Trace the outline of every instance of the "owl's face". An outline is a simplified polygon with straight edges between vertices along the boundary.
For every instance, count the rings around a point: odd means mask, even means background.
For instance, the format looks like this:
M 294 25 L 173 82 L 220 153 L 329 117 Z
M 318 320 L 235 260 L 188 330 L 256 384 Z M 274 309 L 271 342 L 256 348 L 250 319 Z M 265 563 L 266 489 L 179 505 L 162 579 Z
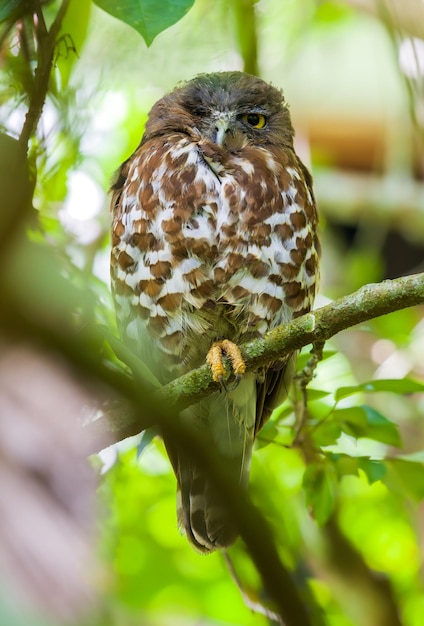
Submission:
M 291 124 L 289 112 L 281 91 L 271 86 L 260 79 L 240 72 L 224 72 L 212 74 L 201 75 L 177 88 L 157 102 L 152 109 L 146 128 L 144 139 L 173 132 L 186 133 L 194 139 L 207 139 L 229 150 L 236 150 L 248 144 L 261 145 L 283 145 L 292 148 L 294 131 Z

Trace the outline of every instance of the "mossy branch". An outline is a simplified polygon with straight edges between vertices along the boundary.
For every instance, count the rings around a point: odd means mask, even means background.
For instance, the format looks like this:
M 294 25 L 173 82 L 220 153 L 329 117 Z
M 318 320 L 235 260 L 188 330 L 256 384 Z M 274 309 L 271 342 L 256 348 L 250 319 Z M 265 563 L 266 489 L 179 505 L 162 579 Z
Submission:
M 341 331 L 374 318 L 416 305 L 424 304 L 424 273 L 422 273 L 374 284 L 368 284 L 352 294 L 337 300 L 323 307 L 270 331 L 260 338 L 240 346 L 242 354 L 248 370 L 254 370 L 261 366 L 271 363 L 306 345 L 326 341 Z M 161 406 L 175 413 L 218 390 L 219 386 L 213 381 L 209 366 L 205 364 L 201 367 L 191 371 L 152 393 L 150 399 L 153 406 Z M 99 449 L 106 436 L 109 441 L 118 441 L 130 435 L 134 435 L 155 424 L 155 418 L 151 411 L 138 407 L 136 412 L 133 407 L 124 408 L 120 406 L 85 427 L 86 435 L 91 439 L 93 452 Z

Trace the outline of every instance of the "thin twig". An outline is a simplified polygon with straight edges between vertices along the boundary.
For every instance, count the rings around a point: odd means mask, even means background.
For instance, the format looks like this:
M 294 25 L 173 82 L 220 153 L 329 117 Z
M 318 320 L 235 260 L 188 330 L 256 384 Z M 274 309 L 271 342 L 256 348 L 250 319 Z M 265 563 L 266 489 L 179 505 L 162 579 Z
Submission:
M 295 375 L 294 381 L 297 390 L 300 395 L 300 399 L 295 404 L 295 410 L 296 422 L 295 433 L 293 442 L 293 446 L 297 446 L 301 440 L 303 429 L 308 420 L 307 399 L 307 387 L 314 377 L 317 366 L 322 358 L 325 341 L 319 341 L 314 343 L 311 351 L 311 355 L 302 371 Z
M 71 0 L 63 0 L 52 25 L 47 32 L 41 6 L 38 0 L 34 0 L 34 9 L 38 19 L 37 32 L 37 66 L 35 70 L 33 89 L 30 97 L 30 101 L 24 124 L 19 138 L 19 142 L 26 155 L 28 148 L 29 139 L 34 135 L 42 113 L 48 91 L 49 82 L 53 65 L 54 54 L 56 45 L 56 40 L 60 30 L 62 22 Z

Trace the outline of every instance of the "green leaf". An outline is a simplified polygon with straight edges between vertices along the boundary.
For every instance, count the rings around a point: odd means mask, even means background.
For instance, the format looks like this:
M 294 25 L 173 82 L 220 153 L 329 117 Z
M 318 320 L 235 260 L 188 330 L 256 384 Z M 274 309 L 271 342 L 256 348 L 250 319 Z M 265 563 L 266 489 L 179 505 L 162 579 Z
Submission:
M 372 407 L 366 405 L 362 405 L 361 409 L 365 412 L 367 421 L 367 432 L 366 437 L 383 443 L 397 447 L 401 447 L 402 444 L 397 425 L 392 422 Z
M 194 0 L 121 0 L 117 3 L 116 0 L 95 0 L 95 3 L 102 9 L 111 15 L 133 27 L 143 38 L 149 47 L 157 35 L 183 18 L 194 3 Z
M 311 464 L 306 469 L 303 479 L 303 486 L 305 490 L 306 502 L 311 509 L 313 516 L 320 525 L 324 524 L 333 512 L 335 504 L 336 482 L 336 475 L 334 467 L 329 464 Z
M 386 474 L 386 470 L 385 461 L 373 460 L 368 457 L 363 456 L 353 457 L 343 453 L 335 453 L 329 452 L 325 454 L 329 462 L 333 463 L 337 471 L 339 477 L 350 475 L 358 476 L 358 470 L 360 469 L 365 473 L 370 484 L 383 479 Z
M 368 458 L 364 457 L 358 457 L 358 468 L 362 469 L 366 475 L 369 482 L 371 484 L 379 480 L 382 480 L 386 474 L 386 466 L 384 461 L 372 460 Z
M 327 446 L 335 444 L 341 435 L 342 433 L 342 429 L 340 423 L 332 419 L 328 419 L 323 421 L 319 424 L 311 431 L 311 437 L 314 443 L 319 447 Z
M 418 501 L 424 499 L 424 464 L 415 462 L 406 461 L 399 458 L 395 458 L 385 461 L 390 471 L 385 481 L 389 488 L 395 489 L 401 493 L 408 492 L 411 497 Z
M 16 9 L 18 16 L 21 11 L 17 11 L 19 7 L 22 7 L 22 13 L 24 10 L 24 4 L 23 0 L 5 0 L 0 7 L 0 22 L 4 21 L 12 16 Z
M 61 89 L 65 88 L 68 84 L 70 75 L 73 67 L 81 53 L 82 48 L 86 38 L 92 4 L 90 0 L 71 0 L 62 22 L 61 28 L 56 45 L 56 55 L 55 64 L 58 68 L 61 76 Z
M 282 421 L 288 417 L 293 415 L 293 408 L 291 404 L 283 403 L 283 404 L 276 408 L 273 413 L 272 415 L 273 417 L 273 421 L 278 422 Z
M 320 399 L 329 395 L 330 395 L 331 392 L 326 391 L 322 390 L 307 388 L 307 401 L 310 402 Z
M 274 439 L 270 440 L 264 437 L 260 434 L 255 438 L 255 450 L 259 450 L 264 448 L 274 443 Z
M 276 425 L 273 421 L 268 421 L 265 425 L 260 431 L 260 435 L 262 435 L 268 439 L 274 439 L 278 434 L 278 429 Z
M 158 427 L 153 426 L 153 427 L 148 428 L 142 432 L 139 443 L 137 447 L 137 458 L 139 458 L 147 448 L 151 444 L 155 437 L 159 435 L 159 431 Z
M 342 453 L 334 453 L 330 452 L 326 454 L 327 460 L 333 464 L 337 472 L 339 478 L 346 475 L 358 475 L 358 457 L 352 457 L 346 454 Z
M 351 407 L 334 410 L 331 418 L 337 423 L 339 423 L 343 431 L 347 434 L 356 438 L 362 437 L 366 427 L 366 415 L 359 405 L 355 407 Z
M 274 443 L 280 446 L 289 447 L 292 442 L 292 435 L 291 428 L 278 427 L 274 420 L 270 420 L 260 431 L 255 440 L 255 448 L 260 449 Z
M 374 380 L 354 386 L 344 387 L 339 388 L 335 393 L 335 400 L 338 401 L 342 399 L 361 392 L 371 393 L 376 392 L 389 392 L 399 394 L 406 394 L 420 392 L 424 392 L 424 383 L 407 378 L 404 379 L 396 379 Z
M 339 421 L 344 432 L 356 438 L 366 438 L 397 447 L 401 447 L 401 441 L 398 430 L 396 425 L 376 410 L 367 405 L 334 410 L 333 418 Z
M 255 448 L 260 449 L 265 447 L 274 442 L 279 433 L 278 429 L 273 421 L 269 421 L 261 430 L 257 437 L 255 441 Z

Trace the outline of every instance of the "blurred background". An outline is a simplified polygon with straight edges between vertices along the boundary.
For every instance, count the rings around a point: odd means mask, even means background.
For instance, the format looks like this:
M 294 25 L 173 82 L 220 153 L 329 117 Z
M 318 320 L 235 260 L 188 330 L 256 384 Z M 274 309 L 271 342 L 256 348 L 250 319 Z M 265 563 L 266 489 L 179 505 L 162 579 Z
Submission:
M 0 39 L 0 143 L 2 229 L 0 372 L 19 372 L 18 380 L 0 383 L 1 473 L 17 472 L 24 482 L 14 493 L 33 494 L 34 475 L 53 511 L 66 506 L 70 536 L 65 529 L 55 544 L 46 520 L 33 524 L 34 509 L 9 495 L 11 482 L 0 497 L 0 509 L 11 513 L 0 522 L 0 576 L 18 597 L 26 596 L 25 612 L 0 591 L 0 622 L 15 626 L 24 623 L 87 623 L 127 625 L 263 625 L 271 622 L 247 608 L 219 553 L 204 558 L 192 551 L 176 527 L 174 478 L 160 441 L 156 439 L 137 456 L 138 437 L 91 457 L 88 481 L 84 449 L 74 445 L 73 418 L 81 420 L 108 397 L 108 391 L 90 376 L 88 355 L 99 354 L 111 371 L 127 371 L 102 341 L 89 335 L 84 355 L 68 364 L 76 321 L 78 339 L 98 323 L 116 332 L 109 282 L 109 186 L 118 167 L 138 146 L 150 106 L 174 85 L 199 73 L 235 69 L 256 73 L 283 90 L 290 106 L 298 153 L 312 171 L 320 216 L 323 257 L 321 292 L 317 306 L 352 292 L 364 284 L 424 271 L 424 4 L 418 0 L 352 1 L 288 0 L 198 0 L 181 20 L 157 36 L 149 47 L 134 29 L 87 1 L 71 0 L 55 52 L 53 73 L 37 132 L 30 140 L 28 172 L 11 182 L 6 167 L 25 122 L 37 56 L 30 14 L 12 18 L 6 1 Z M 326 477 L 327 509 L 336 509 L 339 528 L 370 569 L 389 581 L 405 626 L 421 626 L 423 613 L 424 485 L 424 394 L 379 394 L 365 400 L 399 428 L 404 445 L 397 451 L 393 439 L 377 441 L 345 434 L 317 442 L 330 454 L 356 459 L 354 469 L 341 469 L 334 459 L 334 479 Z M 271 524 L 282 558 L 315 596 L 328 624 L 336 626 L 376 626 L 381 623 L 362 613 L 346 576 L 334 583 L 337 568 L 322 557 L 323 539 L 304 494 L 305 458 L 289 445 L 290 420 L 281 423 L 269 446 L 265 432 L 253 461 L 251 495 Z M 335 354 L 320 365 L 313 387 L 326 395 L 314 402 L 310 412 L 316 420 L 328 414 L 334 404 L 333 392 L 341 387 L 381 379 L 424 378 L 424 332 L 422 306 L 388 315 L 336 336 L 327 347 Z M 260 579 L 242 546 L 235 546 L 233 558 L 247 588 L 260 592 Z M 14 225 L 12 196 L 21 185 L 27 210 L 18 230 Z M 61 2 L 41 2 L 47 26 L 53 22 Z M 57 485 L 70 483 L 70 467 L 75 467 L 75 479 L 81 498 Z M 27 522 L 14 543 L 10 539 L 14 516 Z M 35 592 L 31 562 L 47 574 Z M 87 559 L 87 582 L 81 590 L 76 555 L 79 564 Z M 55 415 L 68 425 L 50 440 Z M 68 594 L 54 569 L 70 571 Z M 65 550 L 71 534 L 80 552 Z M 36 553 L 41 536 L 46 550 Z M 89 482 L 98 477 L 99 491 Z M 366 471 L 357 459 L 367 459 Z

